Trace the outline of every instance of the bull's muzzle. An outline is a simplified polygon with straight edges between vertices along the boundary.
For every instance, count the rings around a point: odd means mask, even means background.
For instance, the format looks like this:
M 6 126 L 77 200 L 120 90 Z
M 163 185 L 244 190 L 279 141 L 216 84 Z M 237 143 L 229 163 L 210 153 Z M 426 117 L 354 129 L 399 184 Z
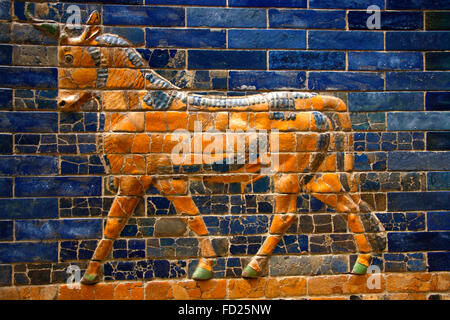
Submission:
M 79 111 L 82 105 L 91 99 L 92 99 L 92 94 L 89 92 L 75 92 L 77 93 L 69 92 L 60 92 L 58 100 L 58 107 L 61 111 L 68 112 L 74 112 Z

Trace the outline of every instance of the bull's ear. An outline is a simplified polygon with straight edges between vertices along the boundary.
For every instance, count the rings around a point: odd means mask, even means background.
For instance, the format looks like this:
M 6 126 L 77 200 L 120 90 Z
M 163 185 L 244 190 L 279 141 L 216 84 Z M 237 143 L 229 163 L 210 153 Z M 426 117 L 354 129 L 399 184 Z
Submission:
M 88 25 L 85 30 L 82 36 L 83 40 L 88 42 L 95 38 L 96 37 L 101 34 L 101 29 L 99 25 L 100 23 L 100 16 L 98 12 L 99 11 L 93 11 L 89 17 L 86 23 Z
M 89 17 L 86 22 L 87 25 L 99 25 L 100 23 L 100 16 L 98 12 L 99 11 L 95 11 L 97 10 L 93 11 Z

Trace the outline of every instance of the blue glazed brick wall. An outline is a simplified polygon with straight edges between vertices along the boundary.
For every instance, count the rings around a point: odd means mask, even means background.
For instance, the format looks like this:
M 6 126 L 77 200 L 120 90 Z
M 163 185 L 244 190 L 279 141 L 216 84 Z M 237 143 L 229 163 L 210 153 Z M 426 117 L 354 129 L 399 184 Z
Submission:
M 101 12 L 104 31 L 127 37 L 157 72 L 184 89 L 199 92 L 228 92 L 232 95 L 271 90 L 314 91 L 338 96 L 348 103 L 354 132 L 355 169 L 363 199 L 370 203 L 388 233 L 388 250 L 373 261 L 386 272 L 450 271 L 450 34 L 450 2 L 442 0 L 97 0 L 90 1 L 64 0 L 41 4 L 41 18 L 66 23 L 68 5 L 80 5 L 83 20 L 94 10 Z M 25 22 L 24 1 L 0 0 L 0 286 L 60 283 L 67 281 L 66 267 L 75 263 L 84 270 L 102 234 L 104 219 L 113 201 L 97 146 L 103 123 L 102 116 L 94 112 L 63 114 L 57 113 L 57 41 Z M 105 263 L 105 280 L 168 278 L 187 278 L 195 270 L 199 255 L 199 241 L 183 232 L 175 237 L 165 235 L 156 222 L 176 215 L 173 205 L 151 188 L 114 246 L 110 259 Z M 248 194 L 242 197 L 233 185 L 190 186 L 196 204 L 204 216 L 216 250 L 223 255 L 215 267 L 216 277 L 239 277 L 252 254 L 256 253 L 271 222 L 274 204 L 268 195 L 270 181 L 262 180 L 249 186 Z M 271 276 L 333 274 L 347 273 L 356 258 L 355 247 L 343 218 L 319 201 L 304 195 L 298 195 L 298 218 L 275 250 L 268 269 Z M 377 4 L 381 9 L 381 30 L 368 30 L 366 8 Z

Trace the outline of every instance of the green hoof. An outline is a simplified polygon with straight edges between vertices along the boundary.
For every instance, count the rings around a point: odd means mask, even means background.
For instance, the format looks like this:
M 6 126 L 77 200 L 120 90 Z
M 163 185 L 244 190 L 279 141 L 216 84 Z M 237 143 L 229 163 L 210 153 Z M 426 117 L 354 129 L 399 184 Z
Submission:
M 197 267 L 192 277 L 192 279 L 197 280 L 207 280 L 211 279 L 213 275 L 212 271 L 207 270 L 201 267 Z
M 100 277 L 99 275 L 89 274 L 85 273 L 81 281 L 82 284 L 87 285 L 92 285 L 98 283 L 100 281 Z
M 244 270 L 242 274 L 243 277 L 246 278 L 255 278 L 259 277 L 259 273 L 255 270 L 249 266 L 247 266 Z
M 356 262 L 353 268 L 353 269 L 352 273 L 355 274 L 363 275 L 367 273 L 368 266 L 365 265 L 358 262 Z

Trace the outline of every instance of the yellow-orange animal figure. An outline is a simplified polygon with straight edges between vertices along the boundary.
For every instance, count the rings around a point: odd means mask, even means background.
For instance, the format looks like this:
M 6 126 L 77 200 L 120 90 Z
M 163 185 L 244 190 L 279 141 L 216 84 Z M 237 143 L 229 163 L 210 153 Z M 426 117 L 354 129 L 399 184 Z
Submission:
M 243 193 L 246 185 L 269 174 L 275 205 L 275 214 L 265 241 L 243 272 L 243 277 L 256 277 L 260 275 L 264 265 L 283 235 L 295 219 L 297 197 L 300 192 L 308 193 L 340 212 L 347 213 L 349 229 L 353 232 L 360 254 L 352 272 L 364 275 L 371 260 L 370 253 L 384 250 L 385 236 L 383 227 L 364 201 L 359 197 L 357 185 L 352 174 L 353 164 L 351 123 L 346 105 L 338 98 L 298 92 L 274 92 L 242 97 L 202 96 L 183 91 L 152 71 L 128 41 L 116 35 L 102 34 L 99 24 L 100 17 L 96 11 L 89 18 L 81 36 L 71 37 L 64 33 L 60 34 L 59 61 L 59 106 L 62 111 L 74 112 L 91 99 L 99 99 L 105 118 L 103 149 L 110 175 L 114 178 L 118 191 L 107 218 L 103 239 L 99 242 L 82 282 L 91 285 L 101 280 L 101 267 L 117 238 L 148 188 L 154 186 L 171 201 L 178 214 L 184 217 L 189 227 L 200 239 L 201 259 L 192 277 L 198 280 L 211 279 L 213 262 L 216 255 L 205 224 L 190 194 L 189 185 L 199 180 L 226 183 L 240 183 Z M 234 141 L 209 153 L 211 157 L 201 155 L 212 147 L 207 135 L 223 138 L 231 131 L 241 133 Z M 251 161 L 251 144 L 258 139 L 270 146 L 268 156 L 260 153 Z M 172 155 L 182 139 L 189 155 L 175 161 Z M 200 139 L 189 140 L 195 129 L 204 132 Z M 34 20 L 39 28 L 52 31 L 48 23 Z M 244 152 L 239 155 L 238 143 L 244 143 Z M 240 155 L 244 161 L 236 163 Z

